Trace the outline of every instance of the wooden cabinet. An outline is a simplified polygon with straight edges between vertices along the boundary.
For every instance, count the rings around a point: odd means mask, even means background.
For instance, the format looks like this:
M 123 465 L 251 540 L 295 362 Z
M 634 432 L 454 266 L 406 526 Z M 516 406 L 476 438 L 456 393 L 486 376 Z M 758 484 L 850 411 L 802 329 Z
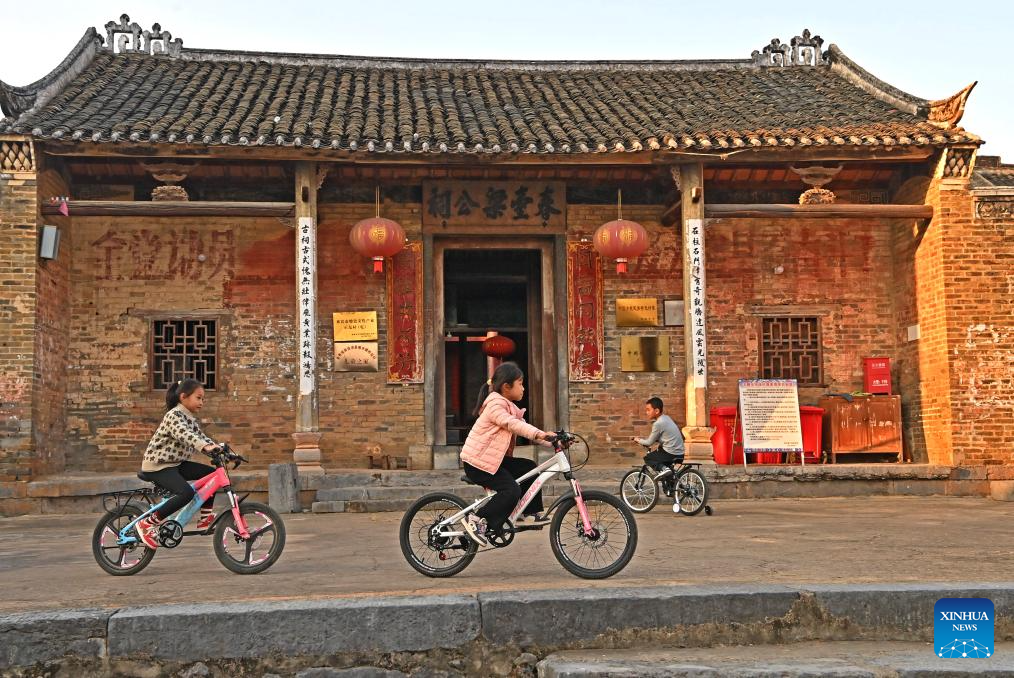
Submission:
M 836 462 L 836 454 L 896 454 L 900 463 L 903 459 L 901 400 L 899 395 L 881 396 L 855 396 L 850 401 L 840 396 L 822 397 L 818 405 L 824 409 L 823 428 L 823 449 L 830 454 L 832 463 Z

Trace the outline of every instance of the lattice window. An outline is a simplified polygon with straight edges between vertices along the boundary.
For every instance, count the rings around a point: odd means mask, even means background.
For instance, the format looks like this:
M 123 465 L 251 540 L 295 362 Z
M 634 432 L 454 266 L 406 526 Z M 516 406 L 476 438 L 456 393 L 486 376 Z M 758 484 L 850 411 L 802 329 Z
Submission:
M 760 377 L 775 379 L 796 379 L 799 384 L 819 385 L 823 383 L 822 372 L 822 347 L 819 317 L 768 317 L 761 320 Z
M 166 319 L 152 321 L 152 387 L 156 390 L 164 390 L 175 381 L 191 377 L 203 383 L 206 389 L 215 389 L 217 380 L 217 321 L 213 319 Z

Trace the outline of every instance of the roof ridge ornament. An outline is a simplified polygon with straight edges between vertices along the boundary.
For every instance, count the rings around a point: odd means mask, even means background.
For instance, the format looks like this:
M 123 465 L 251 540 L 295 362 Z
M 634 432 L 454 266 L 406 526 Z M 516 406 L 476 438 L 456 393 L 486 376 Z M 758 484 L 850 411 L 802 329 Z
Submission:
M 756 65 L 763 67 L 808 66 L 825 65 L 828 61 L 827 53 L 821 51 L 824 40 L 818 35 L 811 35 L 810 29 L 804 29 L 801 36 L 794 36 L 789 44 L 782 43 L 779 38 L 773 38 L 770 43 L 761 50 L 755 50 L 751 55 Z
M 132 22 L 127 14 L 122 14 L 119 22 L 109 21 L 104 26 L 107 35 L 104 49 L 111 53 L 138 53 L 152 55 L 161 55 L 165 54 L 171 57 L 179 57 L 182 49 L 182 41 L 179 37 L 173 40 L 170 31 L 163 31 L 159 23 L 154 23 L 151 30 L 142 30 L 139 24 Z

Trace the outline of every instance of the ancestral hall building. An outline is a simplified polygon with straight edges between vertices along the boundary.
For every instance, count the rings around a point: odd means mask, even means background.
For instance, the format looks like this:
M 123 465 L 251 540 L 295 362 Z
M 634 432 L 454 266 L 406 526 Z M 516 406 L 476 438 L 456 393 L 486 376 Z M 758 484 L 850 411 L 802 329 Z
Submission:
M 645 429 L 641 403 L 658 394 L 687 432 L 692 456 L 710 457 L 709 407 L 735 402 L 739 378 L 797 378 L 801 403 L 863 388 L 863 357 L 890 357 L 892 389 L 902 397 L 906 458 L 958 466 L 1009 463 L 1014 433 L 1012 293 L 1014 289 L 1014 187 L 999 164 L 971 185 L 981 139 L 958 125 L 972 86 L 934 102 L 912 96 L 880 80 L 810 32 L 730 59 L 644 62 L 432 60 L 191 49 L 157 25 L 146 31 L 125 16 L 85 35 L 50 75 L 26 87 L 0 83 L 0 398 L 0 482 L 20 481 L 51 473 L 133 470 L 163 410 L 163 389 L 175 379 L 196 375 L 210 390 L 203 416 L 211 436 L 232 441 L 259 465 L 294 459 L 308 469 L 365 467 L 371 454 L 411 458 L 413 468 L 427 468 L 461 441 L 487 364 L 481 343 L 491 331 L 509 337 L 527 376 L 529 420 L 543 429 L 569 428 L 589 437 L 598 464 L 619 463 L 640 453 L 624 441 Z M 592 234 L 620 214 L 646 228 L 649 244 L 622 274 L 593 248 Z M 354 224 L 378 216 L 400 224 L 408 244 L 384 262 L 382 274 L 349 243 Z M 618 306 L 648 299 L 644 327 L 618 321 Z

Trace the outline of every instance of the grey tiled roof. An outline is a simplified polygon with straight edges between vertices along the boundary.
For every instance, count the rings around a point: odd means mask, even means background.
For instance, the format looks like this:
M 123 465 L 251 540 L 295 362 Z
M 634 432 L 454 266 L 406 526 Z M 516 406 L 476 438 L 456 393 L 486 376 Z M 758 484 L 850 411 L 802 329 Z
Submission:
M 848 68 L 851 63 L 832 46 L 827 63 L 816 66 L 762 67 L 752 60 L 681 62 L 531 62 L 406 60 L 183 50 L 179 56 L 108 52 L 94 33 L 82 39 L 73 69 L 68 66 L 37 87 L 15 88 L 0 82 L 0 103 L 9 117 L 0 121 L 0 133 L 25 133 L 39 138 L 122 144 L 137 143 L 320 147 L 365 152 L 414 153 L 592 153 L 670 149 L 708 151 L 743 148 L 818 146 L 934 146 L 979 140 L 959 127 L 946 128 L 928 121 L 926 102 Z

